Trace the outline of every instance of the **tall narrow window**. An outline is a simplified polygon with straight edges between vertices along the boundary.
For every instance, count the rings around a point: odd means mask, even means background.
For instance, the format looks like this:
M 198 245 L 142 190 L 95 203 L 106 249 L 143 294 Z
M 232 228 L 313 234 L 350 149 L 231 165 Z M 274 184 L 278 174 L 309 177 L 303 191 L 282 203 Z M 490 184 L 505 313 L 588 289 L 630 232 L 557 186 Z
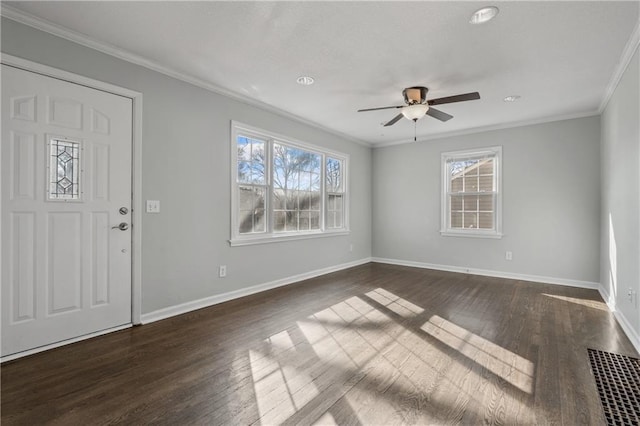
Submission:
M 441 231 L 442 235 L 501 237 L 501 194 L 500 187 L 501 147 L 493 147 L 482 150 L 451 152 L 442 154 L 443 183 L 443 198 L 442 227 Z
M 237 138 L 237 172 L 238 194 L 238 218 L 240 234 L 262 233 L 266 232 L 265 215 L 265 209 L 267 189 L 265 149 L 265 141 L 240 135 Z
M 48 195 L 48 200 L 59 200 L 64 201 L 80 199 L 80 143 L 62 138 L 53 137 L 49 139 L 49 161 L 48 174 L 49 178 Z
M 339 229 L 343 227 L 344 213 L 344 189 L 342 169 L 343 169 L 342 160 L 328 157 L 326 163 L 326 176 L 327 198 L 327 228 L 332 229 Z
M 232 192 L 232 245 L 252 244 L 299 237 L 320 236 L 348 232 L 346 174 L 348 156 L 268 133 L 261 130 L 234 122 L 232 129 L 234 158 L 232 164 L 233 181 Z

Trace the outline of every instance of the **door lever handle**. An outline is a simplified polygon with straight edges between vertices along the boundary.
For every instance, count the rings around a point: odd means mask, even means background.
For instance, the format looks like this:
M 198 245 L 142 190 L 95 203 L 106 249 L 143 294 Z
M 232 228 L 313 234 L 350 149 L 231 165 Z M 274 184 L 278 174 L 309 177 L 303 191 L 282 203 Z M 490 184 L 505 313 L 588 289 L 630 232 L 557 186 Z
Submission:
M 128 230 L 129 226 L 126 222 L 123 222 L 116 226 L 114 226 L 110 229 L 118 229 L 122 231 Z

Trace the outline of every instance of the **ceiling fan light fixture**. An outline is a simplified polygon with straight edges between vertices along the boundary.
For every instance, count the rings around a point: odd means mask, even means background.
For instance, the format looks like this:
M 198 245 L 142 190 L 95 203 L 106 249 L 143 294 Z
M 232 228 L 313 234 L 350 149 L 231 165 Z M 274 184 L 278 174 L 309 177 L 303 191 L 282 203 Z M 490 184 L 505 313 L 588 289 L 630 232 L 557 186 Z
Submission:
M 430 107 L 426 104 L 414 104 L 412 105 L 404 106 L 401 111 L 402 115 L 406 118 L 410 120 L 416 121 L 424 116 L 427 112 Z
M 313 77 L 307 76 L 301 76 L 296 79 L 296 82 L 301 85 L 307 86 L 312 85 L 315 81 Z
M 489 6 L 480 9 L 474 12 L 471 16 L 469 23 L 474 24 L 481 24 L 485 23 L 489 21 L 499 14 L 499 10 L 496 6 Z

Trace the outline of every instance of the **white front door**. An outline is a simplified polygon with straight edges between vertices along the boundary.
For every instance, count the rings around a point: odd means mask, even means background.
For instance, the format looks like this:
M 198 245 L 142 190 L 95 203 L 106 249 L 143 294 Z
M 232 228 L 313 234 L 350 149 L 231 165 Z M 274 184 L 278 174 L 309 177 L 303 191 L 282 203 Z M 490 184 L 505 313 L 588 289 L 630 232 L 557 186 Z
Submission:
M 2 64 L 2 144 L 1 148 L 2 232 L 2 356 L 8 355 L 131 323 L 131 291 L 132 99 L 8 66 Z

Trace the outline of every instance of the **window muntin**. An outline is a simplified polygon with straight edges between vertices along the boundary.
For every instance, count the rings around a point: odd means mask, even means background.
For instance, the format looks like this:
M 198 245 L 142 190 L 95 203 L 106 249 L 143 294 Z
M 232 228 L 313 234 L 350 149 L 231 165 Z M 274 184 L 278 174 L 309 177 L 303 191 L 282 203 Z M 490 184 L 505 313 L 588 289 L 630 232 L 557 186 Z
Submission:
M 443 200 L 442 225 L 441 234 L 446 235 L 460 235 L 500 237 L 501 233 L 500 210 L 501 206 L 500 187 L 500 169 L 501 147 L 493 147 L 480 151 L 463 151 L 446 153 L 442 153 L 443 183 Z
M 236 245 L 307 236 L 329 235 L 348 231 L 346 200 L 346 180 L 347 156 L 283 138 L 251 127 L 234 122 L 232 126 L 232 136 L 233 150 L 236 154 L 232 163 L 233 182 L 232 195 L 232 245 Z

